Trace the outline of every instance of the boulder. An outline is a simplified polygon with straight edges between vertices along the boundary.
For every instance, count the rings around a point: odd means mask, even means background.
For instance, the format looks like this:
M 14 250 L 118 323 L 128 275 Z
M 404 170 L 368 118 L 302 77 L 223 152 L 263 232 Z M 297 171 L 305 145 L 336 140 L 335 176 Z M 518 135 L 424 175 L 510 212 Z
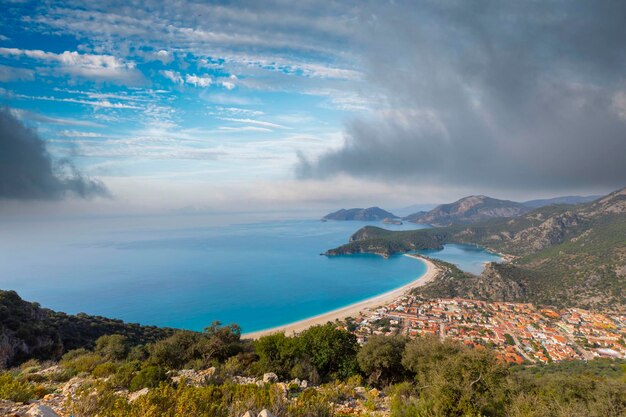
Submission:
M 85 380 L 82 378 L 78 377 L 74 377 L 68 381 L 63 387 L 62 390 L 62 394 L 67 397 L 70 396 L 70 397 L 74 396 L 75 392 L 79 388 L 84 385 Z
M 266 409 L 263 409 L 258 415 L 257 417 L 276 417 L 273 414 Z
M 244 413 L 242 417 L 257 417 L 252 411 L 248 410 L 245 414 Z
M 302 380 L 300 384 L 300 388 L 305 389 L 308 387 L 308 381 L 306 380 Z
M 278 377 L 275 373 L 269 372 L 271 373 L 265 373 L 263 376 L 263 382 L 266 383 L 273 383 L 278 381 Z
M 148 394 L 149 390 L 148 388 L 144 388 L 135 392 L 130 393 L 128 397 L 129 402 L 132 402 L 145 395 Z
M 205 384 L 207 380 L 214 376 L 216 369 L 215 367 L 211 367 L 204 370 L 197 371 L 193 369 L 184 369 L 177 372 L 177 375 L 172 377 L 172 381 L 176 383 L 180 383 L 183 377 L 187 383 L 191 385 L 198 386 Z
M 259 381 L 254 380 L 256 379 L 251 377 L 238 376 L 234 376 L 233 379 L 237 384 L 255 384 Z M 261 381 L 260 381 L 261 383 L 263 382 Z
M 31 417 L 60 417 L 53 409 L 47 406 L 38 404 L 33 404 L 30 409 L 26 412 L 26 416 Z
M 379 397 L 380 393 L 376 388 L 373 388 L 367 393 L 371 396 L 375 398 Z

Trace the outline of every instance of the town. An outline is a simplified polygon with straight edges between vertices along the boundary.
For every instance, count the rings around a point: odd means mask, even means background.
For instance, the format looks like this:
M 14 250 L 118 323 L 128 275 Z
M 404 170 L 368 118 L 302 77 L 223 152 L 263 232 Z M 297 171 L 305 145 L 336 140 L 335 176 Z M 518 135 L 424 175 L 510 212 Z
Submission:
M 364 343 L 373 334 L 400 334 L 412 337 L 431 335 L 441 338 L 451 338 L 472 346 L 493 348 L 500 358 L 509 363 L 547 363 L 573 359 L 586 360 L 596 357 L 626 358 L 626 314 L 608 315 L 575 308 L 560 310 L 549 308 L 539 308 L 527 303 L 491 302 L 462 299 L 423 300 L 414 296 L 407 295 L 385 306 L 363 313 L 355 319 L 349 317 L 345 322 L 345 327 L 356 335 L 360 343 Z

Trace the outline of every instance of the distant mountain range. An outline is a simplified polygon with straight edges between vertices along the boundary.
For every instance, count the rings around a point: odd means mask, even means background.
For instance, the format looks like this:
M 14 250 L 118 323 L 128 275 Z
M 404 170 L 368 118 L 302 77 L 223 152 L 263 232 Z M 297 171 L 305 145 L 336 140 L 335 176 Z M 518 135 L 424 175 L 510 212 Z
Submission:
M 525 212 L 517 217 L 487 219 L 463 224 L 408 231 L 391 231 L 371 226 L 364 227 L 351 236 L 348 244 L 328 251 L 327 255 L 358 253 L 376 253 L 384 256 L 424 249 L 437 249 L 448 243 L 461 243 L 479 245 L 511 256 L 511 262 L 503 264 L 490 264 L 480 276 L 460 273 L 450 274 L 424 287 L 422 291 L 427 297 L 460 297 L 507 301 L 529 301 L 542 305 L 565 306 L 578 306 L 584 308 L 622 310 L 626 309 L 626 187 L 592 202 L 573 205 L 549 205 Z
M 527 201 L 522 203 L 525 206 L 532 208 L 538 208 L 550 205 L 561 204 L 570 204 L 570 205 L 590 202 L 596 200 L 602 196 L 600 195 L 594 195 L 590 196 L 565 196 L 553 198 L 545 199 L 539 199 Z
M 378 221 L 388 218 L 399 218 L 405 221 L 436 226 L 447 226 L 455 224 L 468 224 L 496 218 L 510 218 L 517 217 L 534 209 L 552 205 L 569 205 L 582 204 L 595 200 L 601 196 L 566 196 L 547 199 L 532 200 L 521 203 L 507 200 L 501 200 L 482 195 L 467 196 L 452 203 L 439 205 L 431 209 L 414 212 L 403 217 L 397 216 L 378 207 L 343 209 L 324 216 L 322 220 L 347 220 Z M 415 205 L 400 210 L 406 213 L 408 208 L 428 208 L 428 205 Z
M 397 218 L 395 215 L 378 207 L 364 208 L 341 209 L 327 215 L 322 218 L 324 220 L 347 220 L 370 221 L 379 221 L 390 218 L 388 219 Z

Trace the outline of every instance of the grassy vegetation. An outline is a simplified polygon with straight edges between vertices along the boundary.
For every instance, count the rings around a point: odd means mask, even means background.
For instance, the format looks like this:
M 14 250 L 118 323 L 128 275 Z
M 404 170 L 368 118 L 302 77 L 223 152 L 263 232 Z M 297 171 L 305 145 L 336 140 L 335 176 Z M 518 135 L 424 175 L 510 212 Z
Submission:
M 38 361 L 31 361 L 22 367 L 0 375 L 0 399 L 23 401 L 45 395 L 42 384 L 49 387 L 76 374 L 83 379 L 74 396 L 68 399 L 67 408 L 74 417 L 99 415 L 105 417 L 129 416 L 207 416 L 240 417 L 248 410 L 256 412 L 266 408 L 278 417 L 337 416 L 334 404 L 358 400 L 362 408 L 371 411 L 385 409 L 392 416 L 486 416 L 494 417 L 565 416 L 617 417 L 626 413 L 626 383 L 624 362 L 603 360 L 527 367 L 509 367 L 502 363 L 487 349 L 472 349 L 456 342 L 427 337 L 410 340 L 400 336 L 375 336 L 364 347 L 359 347 L 351 335 L 331 324 L 315 327 L 297 336 L 270 335 L 253 342 L 240 339 L 236 326 L 220 326 L 216 324 L 193 340 L 177 334 L 158 342 L 132 349 L 124 337 L 106 336 L 98 340 L 94 349 L 68 352 L 62 359 L 56 372 L 41 374 Z M 235 376 L 243 375 L 260 377 L 267 371 L 277 372 L 282 380 L 298 377 L 318 378 L 319 385 L 306 387 L 272 382 L 263 384 L 237 383 Z M 199 384 L 183 379 L 172 381 L 170 372 L 180 367 L 202 369 L 210 365 L 216 368 Z M 130 401 L 124 390 L 135 391 L 146 386 L 149 392 Z M 173 355 L 184 357 L 185 363 L 173 363 Z

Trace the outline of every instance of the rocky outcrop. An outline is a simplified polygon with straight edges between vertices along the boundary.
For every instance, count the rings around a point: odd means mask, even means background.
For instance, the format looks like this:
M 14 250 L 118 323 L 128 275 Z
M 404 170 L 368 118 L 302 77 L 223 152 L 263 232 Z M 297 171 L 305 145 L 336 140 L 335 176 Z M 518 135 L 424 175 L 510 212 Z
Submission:
M 184 379 L 187 384 L 198 386 L 204 385 L 215 375 L 216 369 L 215 367 L 210 367 L 210 368 L 203 370 L 184 369 L 179 371 L 171 378 L 174 383 L 180 383 Z
M 580 217 L 570 211 L 548 218 L 538 226 L 527 228 L 513 235 L 510 242 L 518 247 L 527 248 L 528 251 L 534 252 L 563 242 L 580 223 Z
M 493 263 L 487 263 L 481 275 L 474 278 L 472 283 L 467 287 L 467 298 L 497 301 L 516 301 L 523 300 L 526 296 L 526 284 L 521 280 L 515 279 L 515 275 L 512 270 L 515 266 Z
M 49 407 L 44 405 L 35 404 L 26 412 L 26 416 L 31 417 L 60 417 L 53 409 Z
M 264 383 L 273 383 L 278 381 L 278 377 L 275 373 L 269 372 L 271 373 L 266 373 L 264 374 L 262 379 Z
M 521 301 L 527 296 L 527 283 L 515 266 L 508 264 L 488 263 L 480 276 L 462 272 L 454 265 L 439 261 L 434 261 L 437 265 L 441 272 L 435 281 L 423 287 L 416 288 L 414 292 L 428 298 L 455 298 L 455 297 L 488 301 Z

